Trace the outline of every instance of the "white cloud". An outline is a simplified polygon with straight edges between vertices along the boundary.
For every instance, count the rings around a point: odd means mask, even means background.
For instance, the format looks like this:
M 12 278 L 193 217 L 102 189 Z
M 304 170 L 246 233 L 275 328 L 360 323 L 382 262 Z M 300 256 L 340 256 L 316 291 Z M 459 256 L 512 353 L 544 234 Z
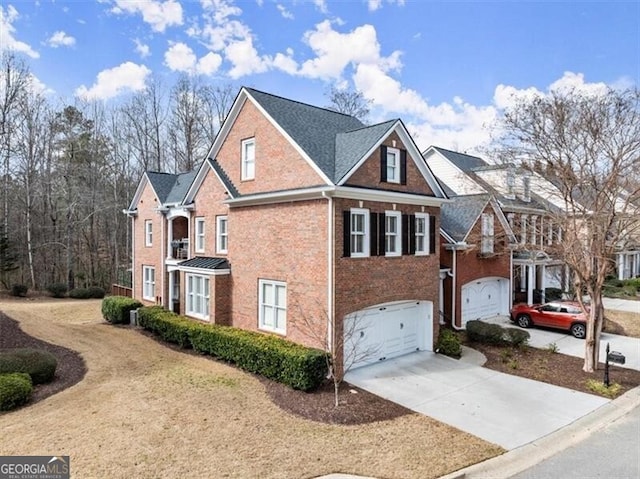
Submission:
M 150 47 L 146 44 L 143 43 L 137 38 L 133 40 L 136 46 L 135 51 L 139 54 L 141 58 L 145 58 L 149 56 L 151 54 L 150 51 Z
M 32 58 L 39 58 L 39 53 L 26 43 L 18 40 L 15 37 L 16 30 L 13 24 L 19 17 L 19 13 L 12 5 L 8 5 L 6 12 L 0 4 L 0 51 L 10 50 L 25 54 Z
M 277 53 L 273 59 L 272 63 L 273 67 L 285 72 L 291 75 L 296 75 L 298 68 L 298 64 L 293 58 L 293 51 L 291 48 L 287 48 L 286 54 L 281 53 Z
M 260 57 L 253 44 L 251 36 L 243 40 L 234 42 L 228 45 L 225 49 L 225 53 L 226 59 L 230 61 L 233 65 L 228 73 L 231 78 L 236 79 L 246 75 L 264 72 L 269 68 L 271 61 L 268 57 Z
M 183 24 L 183 12 L 181 4 L 175 0 L 167 0 L 163 1 L 155 0 L 134 1 L 128 0 L 114 0 L 115 5 L 111 10 L 112 13 L 119 14 L 125 13 L 132 14 L 141 14 L 144 21 L 150 25 L 154 31 L 163 32 L 170 26 Z
M 57 31 L 47 40 L 47 44 L 53 48 L 57 48 L 63 46 L 69 47 L 75 45 L 77 39 L 67 34 L 63 31 Z
M 367 64 L 380 66 L 384 70 L 400 67 L 400 52 L 394 52 L 388 57 L 382 57 L 380 53 L 380 46 L 375 28 L 371 25 L 366 24 L 358 27 L 348 33 L 341 33 L 334 30 L 329 19 L 317 24 L 315 30 L 305 32 L 304 40 L 317 56 L 315 58 L 305 61 L 300 68 L 300 74 L 311 78 L 340 79 L 345 68 L 349 65 Z
M 104 70 L 97 75 L 97 79 L 93 86 L 87 88 L 84 84 L 75 90 L 76 95 L 85 100 L 106 100 L 117 96 L 128 91 L 139 91 L 145 88 L 146 79 L 151 72 L 146 66 L 137 64 L 130 62 L 126 62 L 114 68 Z
M 165 53 L 165 63 L 171 70 L 176 71 L 185 72 L 191 74 L 197 74 L 212 75 L 218 70 L 222 62 L 222 58 L 219 54 L 212 52 L 207 53 L 206 55 L 199 59 L 190 47 L 182 42 L 177 43 L 173 43 Z
M 608 85 L 602 82 L 594 83 L 585 83 L 583 73 L 564 72 L 563 76 L 559 79 L 552 83 L 549 87 L 549 92 L 565 93 L 569 93 L 574 91 L 579 92 L 585 95 L 593 95 L 598 96 L 605 93 L 609 87 Z
M 383 1 L 381 0 L 369 0 L 367 1 L 368 9 L 369 11 L 373 12 L 383 7 L 382 6 Z M 396 3 L 396 4 L 400 6 L 404 6 L 406 1 L 402 0 L 387 0 L 387 3 L 392 4 Z
M 276 7 L 280 13 L 283 18 L 293 20 L 294 16 L 285 6 L 281 4 L 277 4 Z
M 326 0 L 313 0 L 313 2 L 316 7 L 321 13 L 326 14 L 328 13 L 328 8 L 326 2 Z

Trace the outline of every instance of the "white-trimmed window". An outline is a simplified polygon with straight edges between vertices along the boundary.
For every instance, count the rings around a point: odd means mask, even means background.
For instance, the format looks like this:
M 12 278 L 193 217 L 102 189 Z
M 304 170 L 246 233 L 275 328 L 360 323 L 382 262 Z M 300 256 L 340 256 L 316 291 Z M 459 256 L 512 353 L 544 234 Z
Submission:
M 145 220 L 145 246 L 149 247 L 153 245 L 153 224 L 152 220 Z
M 216 252 L 222 254 L 226 254 L 228 250 L 228 220 L 227 216 L 217 216 L 216 219 Z
M 415 213 L 415 255 L 425 255 L 429 254 L 429 215 L 425 213 Z
M 481 217 L 481 254 L 490 254 L 494 253 L 494 218 L 493 214 L 487 213 L 483 213 Z
M 186 292 L 186 314 L 200 319 L 207 320 L 209 319 L 210 304 L 210 280 L 208 276 L 192 274 L 186 274 L 186 281 L 187 285 Z
M 400 183 L 400 179 L 401 177 L 400 172 L 401 166 L 400 155 L 400 151 L 395 148 L 388 147 L 386 153 L 386 181 L 393 183 Z
M 365 257 L 369 256 L 369 247 L 370 243 L 369 234 L 369 209 L 352 208 L 350 211 L 350 241 L 351 245 L 350 252 L 350 257 Z
M 195 252 L 203 253 L 205 249 L 205 219 L 200 217 L 195 219 Z
M 265 330 L 282 334 L 286 334 L 287 306 L 287 288 L 285 282 L 259 279 L 259 328 Z
M 243 140 L 241 144 L 242 154 L 241 180 L 253 180 L 255 177 L 255 139 L 253 138 Z
M 148 266 L 143 266 L 143 299 L 150 301 L 155 301 L 155 268 Z
M 402 216 L 400 211 L 385 211 L 385 256 L 400 256 L 402 253 L 402 237 L 401 226 Z

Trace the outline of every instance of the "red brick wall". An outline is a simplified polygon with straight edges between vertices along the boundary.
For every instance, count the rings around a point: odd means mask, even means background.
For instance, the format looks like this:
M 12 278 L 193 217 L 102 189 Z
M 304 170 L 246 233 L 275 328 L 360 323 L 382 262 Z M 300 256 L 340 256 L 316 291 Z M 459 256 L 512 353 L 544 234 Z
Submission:
M 510 278 L 510 256 L 507 244 L 506 233 L 496 217 L 494 223 L 494 233 L 495 237 L 494 250 L 496 254 L 491 257 L 478 257 L 481 237 L 481 219 L 476 222 L 469 235 L 467 241 L 471 245 L 475 245 L 472 249 L 457 252 L 456 291 L 456 307 L 455 322 L 457 326 L 461 326 L 461 287 L 470 282 L 486 277 L 493 277 Z M 485 211 L 485 213 L 495 213 L 489 205 Z
M 346 185 L 372 187 L 382 189 L 405 192 L 413 192 L 433 196 L 433 193 L 420 172 L 414 162 L 407 152 L 407 185 L 401 185 L 396 183 L 380 182 L 381 170 L 380 172 L 381 153 L 379 147 L 373 153 L 347 181 Z M 397 134 L 394 132 L 382 143 L 389 147 L 393 147 L 393 141 L 397 142 L 395 148 L 400 149 L 406 149 L 405 145 L 401 142 Z M 418 161 L 423 161 L 419 157 Z
M 325 184 L 322 179 L 298 152 L 260 112 L 249 100 L 244 104 L 232 128 L 218 153 L 217 159 L 233 183 L 241 194 L 246 194 L 304 187 Z M 255 137 L 255 180 L 241 181 L 241 141 Z
M 135 246 L 133 271 L 134 279 L 134 289 L 133 294 L 134 298 L 141 300 L 144 304 L 156 304 L 142 299 L 143 293 L 143 266 L 150 266 L 155 267 L 155 291 L 156 297 L 162 297 L 162 259 L 164 250 L 162 229 L 164 228 L 164 218 L 156 209 L 158 206 L 158 201 L 149 183 L 148 182 L 142 193 L 138 206 L 138 214 L 134 221 L 133 232 L 135 239 Z M 152 220 L 153 242 L 151 247 L 145 246 L 145 220 Z
M 436 247 L 436 253 L 424 256 L 406 255 L 395 257 L 376 256 L 365 258 L 343 257 L 343 211 L 360 207 L 359 201 L 340 199 L 335 199 L 335 206 L 335 316 L 339 335 L 343 335 L 341 320 L 349 313 L 374 305 L 388 302 L 406 300 L 425 300 L 433 302 L 433 338 L 437 338 L 438 331 L 439 285 L 439 252 Z M 374 212 L 382 212 L 393 209 L 393 204 L 364 201 L 362 207 Z M 423 211 L 421 206 L 397 204 L 395 209 L 405 214 L 412 214 Z M 439 228 L 439 208 L 426 207 L 424 212 L 437 217 L 436 228 Z
M 228 256 L 231 263 L 231 314 L 233 326 L 251 330 L 258 330 L 258 278 L 287 282 L 287 338 L 310 346 L 321 347 L 317 338 L 324 333 L 320 325 L 312 334 L 304 323 L 306 319 L 316 325 L 324 324 L 327 305 L 327 225 L 328 209 L 326 200 L 312 200 L 232 209 L 229 218 L 230 239 Z

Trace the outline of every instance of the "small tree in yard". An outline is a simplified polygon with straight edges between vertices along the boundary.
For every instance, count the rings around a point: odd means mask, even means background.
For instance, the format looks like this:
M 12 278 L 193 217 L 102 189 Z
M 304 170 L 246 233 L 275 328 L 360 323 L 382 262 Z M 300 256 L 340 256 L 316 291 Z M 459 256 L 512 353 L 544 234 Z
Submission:
M 638 176 L 640 169 L 640 92 L 636 89 L 621 91 L 608 89 L 596 92 L 564 91 L 558 90 L 526 100 L 517 101 L 514 106 L 506 111 L 501 125 L 500 152 L 507 161 L 518 164 L 531 173 L 531 193 L 537 193 L 550 204 L 548 214 L 557 228 L 549 251 L 570 267 L 577 300 L 588 315 L 584 371 L 591 372 L 597 369 L 604 312 L 602 297 L 605 278 L 613 270 L 615 254 L 631 239 L 640 237 L 640 194 Z M 588 295 L 590 306 L 585 306 L 582 294 Z
M 373 357 L 379 352 L 380 347 L 362 347 L 362 332 L 365 322 L 363 316 L 354 316 L 348 321 L 343 321 L 342 335 L 336 326 L 335 321 L 331 321 L 325 309 L 319 308 L 323 311 L 321 321 L 315 321 L 300 309 L 299 317 L 294 322 L 301 332 L 313 342 L 313 346 L 324 350 L 326 354 L 329 377 L 332 381 L 334 386 L 334 406 L 339 407 L 339 389 L 345 375 L 355 364 Z

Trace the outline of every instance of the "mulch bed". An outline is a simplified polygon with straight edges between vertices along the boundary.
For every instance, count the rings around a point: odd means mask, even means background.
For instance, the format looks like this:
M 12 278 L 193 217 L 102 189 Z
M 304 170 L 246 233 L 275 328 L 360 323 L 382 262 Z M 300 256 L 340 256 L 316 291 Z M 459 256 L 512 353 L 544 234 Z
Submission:
M 526 346 L 518 348 L 509 348 L 492 346 L 476 343 L 471 343 L 467 345 L 481 352 L 488 358 L 484 367 L 502 372 L 527 378 L 592 394 L 598 394 L 586 387 L 587 380 L 592 379 L 603 382 L 604 374 L 604 364 L 600 363 L 598 370 L 593 373 L 587 373 L 582 370 L 585 359 Z M 609 364 L 610 383 L 618 383 L 621 387 L 619 395 L 640 385 L 640 371 L 616 366 Z
M 53 354 L 57 360 L 57 366 L 55 376 L 52 382 L 35 386 L 29 404 L 35 403 L 74 385 L 83 379 L 87 371 L 84 360 L 80 354 L 72 350 L 37 339 L 27 334 L 20 328 L 19 323 L 0 312 L 0 349 L 17 348 L 32 348 L 45 350 Z

